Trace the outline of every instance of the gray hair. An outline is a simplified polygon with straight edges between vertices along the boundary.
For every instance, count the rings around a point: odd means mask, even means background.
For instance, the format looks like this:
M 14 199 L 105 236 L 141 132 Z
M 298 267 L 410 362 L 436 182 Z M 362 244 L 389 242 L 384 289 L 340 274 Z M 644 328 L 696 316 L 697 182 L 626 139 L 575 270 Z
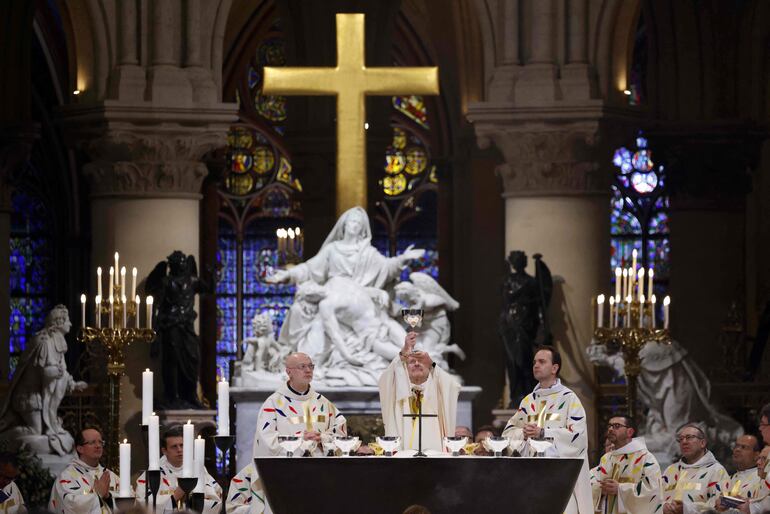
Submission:
M 692 428 L 699 432 L 700 436 L 708 445 L 708 438 L 703 424 L 698 422 L 688 422 L 678 428 L 676 432 L 677 437 L 681 431 L 687 428 Z

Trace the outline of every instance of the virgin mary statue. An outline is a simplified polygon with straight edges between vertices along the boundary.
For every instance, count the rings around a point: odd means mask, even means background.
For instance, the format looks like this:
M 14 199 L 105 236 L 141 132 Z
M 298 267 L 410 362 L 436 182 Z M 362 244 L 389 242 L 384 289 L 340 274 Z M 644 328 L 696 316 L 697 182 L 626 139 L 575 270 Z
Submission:
M 273 282 L 291 282 L 299 285 L 295 303 L 288 313 L 281 330 L 278 342 L 311 355 L 323 369 L 317 378 L 339 379 L 349 385 L 376 383 L 376 376 L 363 376 L 378 371 L 394 357 L 403 343 L 404 329 L 389 316 L 390 297 L 386 289 L 398 277 L 408 261 L 419 258 L 425 253 L 422 249 L 407 248 L 403 254 L 388 258 L 379 253 L 371 243 L 372 235 L 367 213 L 362 207 L 353 207 L 341 215 L 316 256 L 290 269 L 277 271 L 268 281 Z

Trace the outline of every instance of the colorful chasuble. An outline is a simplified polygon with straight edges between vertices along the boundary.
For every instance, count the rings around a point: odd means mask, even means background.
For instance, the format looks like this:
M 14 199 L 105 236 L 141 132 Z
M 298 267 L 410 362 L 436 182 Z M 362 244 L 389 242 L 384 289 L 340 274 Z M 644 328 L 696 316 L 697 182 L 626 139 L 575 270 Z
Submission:
M 404 364 L 398 355 L 382 374 L 378 382 L 382 415 L 386 436 L 400 436 L 402 450 L 417 450 L 419 445 L 419 419 L 404 415 L 418 414 L 417 394 L 421 395 L 422 413 L 437 415 L 422 418 L 422 451 L 443 452 L 443 437 L 454 434 L 456 422 L 457 401 L 459 397 L 460 385 L 456 378 L 438 366 L 433 367 L 427 379 L 423 384 L 415 385 L 410 382 L 405 362 Z
M 178 506 L 174 505 L 173 494 L 178 486 L 177 477 L 182 476 L 182 467 L 173 467 L 164 455 L 159 462 L 159 466 L 161 473 L 160 487 L 156 501 L 156 512 L 161 513 L 176 510 Z M 202 514 L 218 514 L 221 510 L 222 489 L 214 478 L 206 470 L 206 482 L 204 486 L 204 508 Z M 136 487 L 137 501 L 143 504 L 145 500 L 146 486 L 146 478 L 144 472 L 138 477 Z M 147 500 L 152 506 L 152 497 Z
M 523 426 L 528 423 L 536 423 L 543 429 L 545 438 L 552 438 L 558 456 L 566 458 L 582 458 L 584 462 L 571 500 L 566 512 L 578 512 L 582 514 L 593 514 L 592 499 L 587 458 L 587 428 L 585 411 L 577 395 L 558 380 L 550 388 L 541 388 L 539 383 L 532 392 L 523 399 L 517 411 L 509 420 L 502 435 L 512 440 L 512 447 L 524 447 Z
M 266 512 L 266 502 L 262 484 L 254 465 L 250 463 L 237 474 L 231 481 L 229 491 L 229 495 L 226 505 L 226 514 L 262 514 Z
M 339 435 L 346 435 L 346 420 L 333 403 L 311 388 L 304 394 L 299 394 L 291 390 L 287 385 L 283 385 L 265 400 L 259 413 L 254 440 L 253 456 L 283 455 L 285 451 L 279 446 L 278 435 L 295 435 L 302 436 L 305 431 L 318 431 L 324 437 L 332 438 Z M 309 447 L 303 444 L 294 454 L 299 455 L 309 448 L 313 456 L 324 455 L 321 446 L 314 443 Z
M 117 475 L 100 465 L 93 467 L 76 458 L 70 465 L 65 468 L 59 476 L 55 479 L 48 508 L 52 512 L 59 514 L 111 514 L 113 505 L 111 499 L 103 499 L 93 491 L 93 483 L 106 472 L 110 474 L 110 493 L 115 497 L 119 492 L 119 480 Z
M 598 466 L 592 470 L 591 482 L 595 512 L 603 514 L 652 514 L 662 511 L 662 499 L 660 483 L 661 471 L 658 463 L 653 454 L 647 448 L 643 438 L 635 438 L 630 442 L 622 447 L 603 455 Z M 619 482 L 617 495 L 604 495 L 601 491 L 599 481 L 610 479 Z
M 687 464 L 680 460 L 667 467 L 662 476 L 662 485 L 664 500 L 664 504 L 675 500 L 682 501 L 684 514 L 692 514 L 709 511 L 714 507 L 717 498 L 722 492 L 722 483 L 729 478 L 724 468 L 715 458 L 711 452 L 707 451 L 705 455 L 693 464 Z
M 21 512 L 26 512 L 26 508 L 24 506 L 24 501 L 21 492 L 15 482 L 11 482 L 0 491 L 0 514 L 17 514 L 22 508 Z
M 721 484 L 721 491 L 720 495 L 745 498 L 751 500 L 762 498 L 764 496 L 763 491 L 764 487 L 763 480 L 760 478 L 756 467 L 736 472 Z

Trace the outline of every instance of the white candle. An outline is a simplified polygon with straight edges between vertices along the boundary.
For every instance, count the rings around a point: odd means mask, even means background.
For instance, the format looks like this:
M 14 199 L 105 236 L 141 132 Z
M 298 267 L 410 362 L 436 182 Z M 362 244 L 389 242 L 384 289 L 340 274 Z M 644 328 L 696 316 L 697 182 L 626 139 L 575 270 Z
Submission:
M 125 266 L 120 269 L 120 278 L 121 294 L 124 295 L 126 294 L 126 270 Z
M 193 455 L 194 449 L 193 445 L 194 437 L 194 426 L 192 425 L 190 420 L 188 420 L 187 424 L 183 425 L 183 468 L 182 477 L 194 477 L 193 469 L 194 459 Z
M 638 293 L 640 298 L 644 296 L 644 280 L 645 270 L 644 268 L 640 268 L 638 272 L 638 289 L 639 293 Z
M 654 293 L 653 284 L 654 271 L 652 267 L 650 267 L 648 271 L 648 295 L 652 295 Z
M 668 329 L 669 327 L 669 317 L 670 297 L 665 295 L 663 303 L 664 309 L 663 315 L 664 313 L 664 329 Z
M 122 326 L 123 328 L 127 328 L 127 310 L 128 312 L 127 303 L 127 299 L 125 295 L 124 294 L 121 298 L 122 306 Z
M 152 329 L 152 315 L 153 297 L 151 296 L 147 296 L 146 299 L 147 324 L 147 329 Z
M 639 299 L 640 304 L 639 311 L 639 328 L 642 328 L 644 325 L 644 318 L 645 300 L 645 296 L 641 295 Z
M 142 424 L 147 426 L 149 417 L 153 414 L 153 372 L 147 368 L 142 374 Z
M 110 328 L 114 328 L 114 298 L 111 296 L 109 300 L 110 304 L 109 327 Z
M 628 286 L 627 281 L 627 277 L 628 273 L 627 269 L 623 269 L 622 272 L 622 293 L 623 297 L 627 296 L 628 292 L 627 288 Z
M 596 320 L 598 327 L 603 327 L 603 314 L 605 298 L 605 294 L 600 294 L 597 298 L 597 316 Z
M 230 423 L 229 416 L 229 384 L 223 376 L 222 380 L 217 383 L 218 401 L 217 408 L 218 406 L 218 435 L 223 436 L 230 436 L 229 427 Z
M 112 298 L 113 296 L 114 278 L 114 274 L 115 272 L 113 267 L 110 267 L 110 274 L 109 272 L 110 277 L 109 294 L 109 298 Z
M 631 328 L 632 322 L 632 296 L 630 295 L 626 297 L 627 315 L 627 319 L 625 323 L 625 327 Z
M 85 327 L 86 323 L 86 295 L 82 293 L 80 298 L 81 304 L 81 327 Z
M 114 254 L 114 260 L 115 264 L 114 265 L 116 275 L 119 271 L 119 253 L 116 251 Z M 111 275 L 111 279 L 113 279 L 114 278 L 116 286 L 118 283 L 118 279 L 117 275 L 113 277 Z
M 160 438 L 159 431 L 159 418 L 153 411 L 147 419 L 148 423 L 148 469 L 153 470 L 159 469 L 159 452 L 160 454 L 159 443 Z
M 627 269 L 628 275 L 627 280 L 628 282 L 627 295 L 633 296 L 634 279 L 635 273 L 634 269 L 630 267 Z
M 621 281 L 622 271 L 620 267 L 615 267 L 615 276 L 616 280 L 615 285 L 615 301 L 618 302 L 620 301 L 621 293 Z
M 95 324 L 96 328 L 101 328 L 101 299 L 102 299 L 101 295 L 97 295 L 95 299 Z
M 102 268 L 98 266 L 97 271 L 97 295 L 101 297 L 103 293 L 102 292 Z
M 131 497 L 131 487 L 130 483 L 131 475 L 131 444 L 125 439 L 120 445 L 119 452 L 119 497 Z
M 616 324 L 615 311 L 616 311 L 615 306 L 615 298 L 616 297 L 612 296 L 609 299 L 609 308 L 610 324 L 610 328 L 615 328 Z
M 139 295 L 135 295 L 135 306 L 136 304 L 135 313 L 135 328 L 140 328 L 140 307 L 141 303 Z
M 136 284 L 137 274 L 138 272 L 136 267 L 132 267 L 132 288 L 131 297 L 135 297 L 136 295 Z
M 655 330 L 656 324 L 656 297 L 653 293 L 650 298 L 651 308 L 651 328 Z
M 634 272 L 636 272 L 637 262 L 637 256 L 638 254 L 636 249 L 634 248 L 632 251 L 632 265 L 631 267 Z
M 195 475 L 198 479 L 194 492 L 203 492 L 206 479 L 205 466 L 205 440 L 199 435 L 197 439 L 194 442 L 194 451 Z

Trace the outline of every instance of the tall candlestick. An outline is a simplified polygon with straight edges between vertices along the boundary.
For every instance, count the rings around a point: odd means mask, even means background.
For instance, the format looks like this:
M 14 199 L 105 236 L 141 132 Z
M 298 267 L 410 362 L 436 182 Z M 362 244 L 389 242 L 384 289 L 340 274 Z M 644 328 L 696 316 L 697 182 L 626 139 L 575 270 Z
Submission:
M 645 295 L 644 294 L 644 280 L 645 270 L 644 268 L 640 268 L 638 272 L 638 294 L 640 298 Z
M 110 267 L 110 271 L 109 273 L 110 277 L 109 292 L 109 298 L 113 297 L 114 277 L 115 272 L 113 267 Z
M 650 299 L 651 307 L 651 328 L 654 330 L 656 326 L 656 295 L 652 294 Z
M 101 295 L 97 295 L 95 299 L 95 322 L 96 328 L 101 328 L 101 303 L 102 299 Z
M 193 477 L 194 451 L 193 447 L 194 435 L 194 426 L 192 425 L 190 420 L 188 420 L 187 424 L 183 425 L 183 468 L 182 477 Z
M 669 312 L 670 303 L 670 299 L 669 295 L 664 297 L 663 305 L 664 313 L 663 311 L 664 317 L 664 329 L 668 329 L 669 327 L 669 318 L 670 310 Z
M 147 296 L 146 299 L 147 322 L 147 328 L 152 329 L 152 312 L 153 300 L 153 296 Z
M 109 328 L 114 328 L 114 299 L 111 295 L 109 300 L 110 304 L 109 324 Z
M 131 496 L 131 487 L 130 483 L 131 475 L 131 444 L 125 439 L 120 445 L 119 452 L 119 497 L 127 497 Z
M 628 288 L 627 279 L 628 273 L 627 269 L 623 269 L 622 272 L 622 294 L 625 298 L 628 294 Z
M 119 253 L 116 251 L 114 254 L 114 263 L 115 261 L 114 267 L 116 276 L 110 278 L 115 280 L 115 285 L 118 285 L 118 280 L 117 273 L 118 273 L 120 269 L 119 264 Z
M 101 267 L 97 267 L 97 294 L 100 298 L 102 295 L 102 269 Z
M 637 257 L 638 253 L 636 249 L 634 248 L 632 251 L 632 265 L 631 267 L 634 272 L 636 272 L 637 262 Z
M 132 267 L 132 283 L 131 296 L 132 298 L 136 296 L 136 281 L 138 272 L 136 267 Z
M 603 327 L 603 323 L 604 307 L 605 298 L 604 294 L 600 294 L 597 298 L 597 327 Z
M 124 295 L 126 294 L 126 270 L 125 266 L 121 268 L 120 269 L 120 278 L 121 294 Z
M 622 271 L 620 267 L 615 267 L 615 302 L 619 302 L 621 297 L 621 281 Z
M 223 376 L 222 380 L 217 383 L 218 401 L 217 405 L 218 411 L 218 435 L 223 436 L 229 436 L 230 434 L 229 427 L 230 429 L 229 410 L 229 384 Z
M 205 441 L 199 434 L 198 438 L 194 442 L 194 456 L 195 470 L 194 472 L 198 479 L 194 492 L 203 492 L 206 479 L 205 466 Z
M 140 328 L 140 307 L 141 303 L 139 295 L 135 295 L 135 306 L 136 304 L 135 313 L 135 328 Z
M 654 275 L 654 271 L 652 267 L 650 267 L 648 271 L 648 295 L 652 295 L 654 292 L 653 286 L 654 284 L 653 279 Z
M 634 296 L 634 293 L 633 289 L 634 285 L 635 273 L 634 268 L 629 267 L 628 270 L 628 295 Z
M 616 319 L 615 314 L 616 310 L 615 305 L 615 298 L 616 297 L 612 296 L 609 299 L 609 308 L 610 324 L 610 328 L 615 328 L 616 326 Z
M 81 304 L 81 327 L 85 327 L 86 323 L 86 295 L 82 293 L 80 298 Z
M 159 469 L 159 442 L 160 438 L 159 433 L 159 418 L 154 412 L 147 418 L 148 424 L 148 470 L 155 470 Z
M 124 294 L 121 298 L 122 306 L 122 328 L 128 328 L 127 325 L 127 314 L 128 310 L 127 305 L 127 299 L 125 295 Z
M 149 417 L 153 414 L 153 389 L 154 385 L 153 380 L 154 374 L 148 367 L 142 374 L 142 424 L 147 426 Z

